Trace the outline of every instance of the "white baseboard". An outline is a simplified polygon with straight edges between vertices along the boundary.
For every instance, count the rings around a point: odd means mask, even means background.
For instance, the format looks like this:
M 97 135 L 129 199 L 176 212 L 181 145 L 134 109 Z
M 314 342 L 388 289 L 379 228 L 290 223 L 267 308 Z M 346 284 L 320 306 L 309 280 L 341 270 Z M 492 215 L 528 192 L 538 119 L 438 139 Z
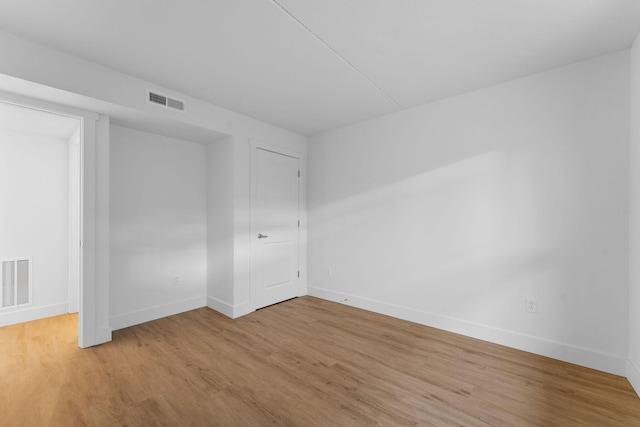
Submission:
M 97 345 L 112 341 L 112 328 L 110 327 L 106 327 L 104 328 L 100 328 L 96 329 L 95 334 L 95 344 L 93 345 Z
M 435 314 L 428 312 L 387 303 L 316 287 L 309 286 L 309 295 L 331 301 L 344 303 L 355 307 L 459 334 L 506 346 L 579 365 L 622 376 L 627 375 L 627 362 L 626 358 L 532 336 Z
M 233 305 L 213 297 L 209 296 L 207 298 L 207 307 L 208 307 L 228 317 L 233 318 L 233 313 L 234 309 Z
M 631 384 L 635 391 L 640 397 L 640 371 L 637 367 L 631 360 L 627 360 L 626 376 L 628 380 Z
M 0 327 L 20 323 L 66 314 L 69 312 L 69 303 L 67 302 L 38 307 L 33 307 L 33 306 L 15 309 L 3 312 L 0 312 Z
M 93 339 L 89 336 L 85 336 L 83 340 L 79 335 L 79 343 L 80 348 L 87 348 L 98 345 L 106 343 L 112 341 L 112 331 L 111 327 L 105 327 L 103 328 L 97 328 L 94 330 Z M 85 334 L 90 335 L 92 334 Z
M 162 318 L 203 307 L 207 306 L 207 300 L 205 296 L 201 296 L 170 303 L 165 305 L 152 307 L 137 311 L 123 314 L 111 317 L 110 322 L 112 331 Z
M 234 306 L 233 317 L 233 318 L 237 318 L 248 314 L 255 311 L 255 310 L 251 301 L 248 301 Z
M 228 303 L 213 297 L 208 296 L 207 299 L 207 306 L 212 309 L 226 316 L 234 319 L 245 315 L 250 313 L 254 311 L 251 301 L 245 302 L 234 306 L 234 305 Z

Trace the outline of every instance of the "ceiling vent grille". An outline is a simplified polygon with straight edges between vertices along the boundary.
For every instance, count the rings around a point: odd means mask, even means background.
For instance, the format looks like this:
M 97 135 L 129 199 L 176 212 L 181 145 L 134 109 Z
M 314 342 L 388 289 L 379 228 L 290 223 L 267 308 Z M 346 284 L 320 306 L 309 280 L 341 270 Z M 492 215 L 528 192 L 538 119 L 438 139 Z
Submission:
M 167 98 L 167 107 L 175 109 L 182 111 L 184 111 L 184 103 L 185 102 L 170 98 Z
M 185 102 L 172 98 L 168 97 L 164 95 L 149 91 L 148 92 L 148 102 L 159 105 L 176 110 L 184 112 L 185 110 Z

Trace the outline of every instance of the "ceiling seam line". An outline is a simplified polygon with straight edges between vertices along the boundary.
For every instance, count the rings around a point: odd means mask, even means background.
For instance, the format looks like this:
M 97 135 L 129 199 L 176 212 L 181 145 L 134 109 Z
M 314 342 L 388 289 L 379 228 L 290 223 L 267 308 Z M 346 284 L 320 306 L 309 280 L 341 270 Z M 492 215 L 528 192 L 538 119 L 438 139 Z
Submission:
M 400 108 L 402 109 L 405 107 L 395 99 L 381 87 L 344 57 L 326 41 L 325 41 L 304 24 L 282 5 L 276 0 L 270 0 L 276 5 L 300 26 L 320 42 L 335 55 L 357 73 L 366 80 L 380 92 L 383 94 Z

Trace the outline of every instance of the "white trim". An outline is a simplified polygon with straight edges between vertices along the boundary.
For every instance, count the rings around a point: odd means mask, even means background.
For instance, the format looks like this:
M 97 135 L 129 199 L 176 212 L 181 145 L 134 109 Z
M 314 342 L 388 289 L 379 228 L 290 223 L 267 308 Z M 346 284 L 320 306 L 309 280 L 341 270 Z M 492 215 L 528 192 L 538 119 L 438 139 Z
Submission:
M 299 160 L 299 166 L 301 173 L 299 189 L 299 219 L 301 223 L 299 230 L 299 268 L 300 272 L 299 283 L 299 289 L 298 296 L 303 296 L 308 294 L 307 269 L 307 224 L 308 220 L 307 213 L 307 161 L 305 155 L 300 155 Z
M 96 341 L 94 345 L 97 345 L 108 342 L 112 340 L 112 330 L 110 326 L 107 327 L 97 328 L 96 327 L 95 336 L 95 341 Z
M 68 255 L 69 259 L 68 266 L 68 285 L 69 313 L 79 313 L 80 280 L 80 253 L 82 249 L 80 245 L 81 227 L 81 152 L 80 148 L 81 142 L 82 124 L 79 122 L 79 126 L 68 140 L 68 195 Z
M 359 308 L 463 335 L 548 357 L 618 375 L 624 376 L 626 372 L 626 358 L 589 349 L 496 328 L 436 314 L 335 291 L 309 286 L 309 295 L 331 301 L 344 303 Z
M 252 301 L 247 301 L 243 303 L 236 305 L 235 306 L 231 304 L 218 299 L 214 297 L 208 296 L 207 299 L 207 306 L 215 311 L 220 313 L 230 318 L 234 319 L 248 314 L 255 311 L 253 307 Z
M 110 325 L 112 331 L 159 319 L 199 308 L 207 306 L 207 299 L 204 295 L 162 305 L 148 308 L 111 317 Z
M 95 124 L 95 185 L 93 189 L 95 196 L 95 267 L 93 282 L 95 303 L 94 322 L 94 341 L 91 345 L 96 345 L 111 341 L 111 335 L 103 332 L 109 329 L 110 315 L 110 189 L 109 185 L 110 179 L 110 120 L 109 116 L 100 115 L 98 120 Z
M 78 119 L 84 119 L 97 121 L 99 116 L 97 113 L 53 103 L 8 92 L 0 91 L 0 102 L 50 113 Z
M 249 141 L 250 149 L 250 179 L 251 183 L 250 198 L 250 219 L 251 237 L 256 236 L 258 232 L 256 225 L 257 185 L 257 150 L 260 149 L 287 156 L 298 160 L 298 168 L 301 175 L 298 184 L 298 219 L 302 222 L 298 230 L 298 265 L 297 269 L 300 273 L 298 280 L 298 296 L 305 295 L 307 291 L 306 274 L 306 247 L 302 248 L 303 238 L 306 243 L 306 213 L 305 206 L 306 170 L 306 157 L 304 153 L 274 145 L 251 137 Z M 257 282 L 255 262 L 258 248 L 256 239 L 250 238 L 250 281 L 250 301 L 236 306 L 239 314 L 234 311 L 234 318 L 253 312 L 257 309 L 256 292 L 256 286 Z
M 251 301 L 246 301 L 248 302 L 241 303 L 234 306 L 233 315 L 234 319 L 251 313 L 255 311 L 253 307 L 253 302 Z
M 207 296 L 207 306 L 215 311 L 220 313 L 230 318 L 233 318 L 233 313 L 234 309 L 233 305 L 223 301 L 211 296 Z
M 303 153 L 276 145 L 259 140 L 260 139 L 251 138 L 249 141 L 252 153 L 253 154 L 255 149 L 261 149 L 284 155 L 298 159 L 302 160 L 305 157 Z M 254 158 L 252 156 L 252 161 Z
M 37 320 L 44 318 L 67 314 L 68 314 L 68 303 L 66 302 L 39 307 L 28 306 L 19 306 L 25 308 L 18 308 L 14 310 L 0 313 L 0 327 L 20 323 Z
M 636 366 L 631 360 L 627 360 L 626 367 L 626 376 L 628 380 L 634 389 L 636 393 L 640 398 L 640 370 Z
M 96 344 L 96 328 L 95 315 L 96 309 L 95 290 L 96 286 L 95 279 L 96 257 L 95 227 L 96 223 L 96 157 L 95 153 L 96 143 L 96 121 L 82 119 L 81 130 L 80 156 L 81 160 L 80 171 L 80 193 L 81 197 L 80 204 L 80 239 L 82 243 L 82 248 L 80 252 L 80 278 L 79 301 L 79 330 L 78 337 L 79 347 L 86 348 Z

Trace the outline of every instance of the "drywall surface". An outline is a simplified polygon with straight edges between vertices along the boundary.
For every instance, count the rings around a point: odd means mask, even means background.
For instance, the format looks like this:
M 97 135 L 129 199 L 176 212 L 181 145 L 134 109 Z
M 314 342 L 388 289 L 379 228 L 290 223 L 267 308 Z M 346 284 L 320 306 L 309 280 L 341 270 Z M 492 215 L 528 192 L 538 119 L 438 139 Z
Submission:
M 233 157 L 233 138 L 229 137 L 222 140 L 216 141 L 207 146 L 207 221 L 208 266 L 207 305 L 233 318 L 234 296 L 234 246 Z
M 205 305 L 207 281 L 207 187 L 206 146 L 116 126 L 110 127 L 110 192 L 111 196 L 110 227 L 111 327 L 117 329 Z
M 637 38 L 631 50 L 630 113 L 630 178 L 629 263 L 630 281 L 629 294 L 629 362 L 627 372 L 627 376 L 636 390 L 640 395 L 640 38 Z
M 627 240 L 628 202 L 629 52 L 620 52 L 313 136 L 309 141 L 309 277 L 310 293 L 434 326 L 620 374 L 624 373 L 627 350 L 628 283 Z M 537 314 L 525 312 L 525 298 L 537 300 Z
M 162 118 L 164 127 L 180 129 L 184 125 L 210 130 L 233 137 L 233 203 L 234 223 L 233 234 L 234 270 L 233 281 L 235 312 L 240 315 L 251 311 L 250 255 L 250 216 L 250 160 L 249 140 L 256 138 L 266 142 L 302 153 L 306 153 L 307 138 L 295 133 L 223 108 L 179 93 L 53 49 L 4 32 L 0 32 L 0 51 L 4 52 L 0 67 L 0 77 L 9 76 L 18 82 L 10 82 L 5 90 L 89 110 L 109 115 L 109 109 L 101 110 L 106 105 L 116 105 L 135 112 L 139 115 Z M 180 113 L 155 106 L 146 101 L 146 94 L 149 89 L 183 100 L 187 106 L 186 112 Z M 301 249 L 301 281 L 306 284 L 305 251 L 304 245 Z M 109 263 L 105 256 L 98 255 L 97 262 L 101 265 Z
M 11 259 L 17 257 L 31 257 L 33 304 L 22 308 L 0 310 L 0 326 L 68 312 L 69 296 L 68 278 L 69 164 L 69 144 L 67 140 L 31 133 L 0 130 L 0 259 Z
M 116 71 L 103 66 L 5 32 L 0 31 L 0 49 L 4 54 L 0 63 L 0 73 L 44 86 L 40 90 L 42 97 L 49 97 L 45 87 L 57 89 L 61 91 L 52 102 L 68 101 L 70 106 L 81 108 L 88 108 L 82 102 L 78 103 L 77 97 L 69 96 L 75 93 L 83 97 L 122 106 L 164 118 L 169 121 L 178 121 L 230 135 L 242 134 L 276 141 L 306 143 L 306 138 L 298 134 L 218 106 Z M 149 88 L 184 101 L 187 107 L 185 113 L 176 113 L 147 102 L 147 92 Z M 36 93 L 25 93 L 25 95 L 37 97 Z

